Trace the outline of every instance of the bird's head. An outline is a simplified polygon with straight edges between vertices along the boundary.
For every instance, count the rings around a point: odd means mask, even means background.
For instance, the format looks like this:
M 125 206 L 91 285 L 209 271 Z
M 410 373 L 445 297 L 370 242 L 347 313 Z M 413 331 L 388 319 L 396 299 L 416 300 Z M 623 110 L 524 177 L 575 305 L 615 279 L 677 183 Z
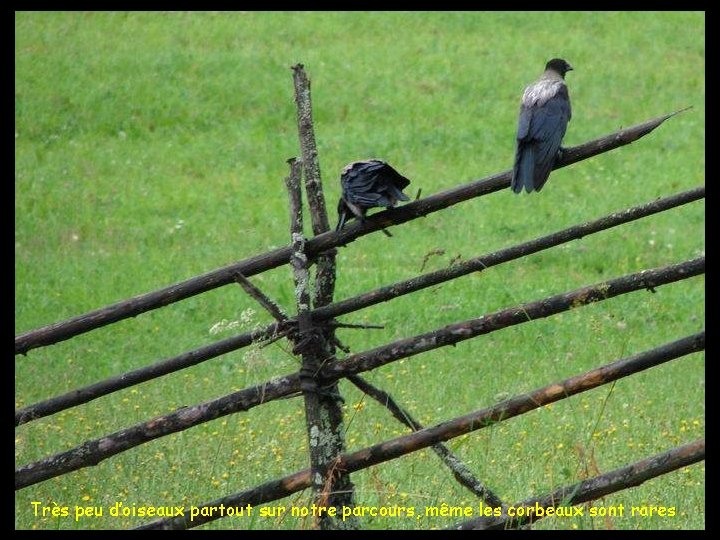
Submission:
M 547 62 L 545 69 L 554 71 L 564 78 L 565 74 L 569 71 L 574 69 L 568 62 L 563 59 L 559 58 L 554 58 Z

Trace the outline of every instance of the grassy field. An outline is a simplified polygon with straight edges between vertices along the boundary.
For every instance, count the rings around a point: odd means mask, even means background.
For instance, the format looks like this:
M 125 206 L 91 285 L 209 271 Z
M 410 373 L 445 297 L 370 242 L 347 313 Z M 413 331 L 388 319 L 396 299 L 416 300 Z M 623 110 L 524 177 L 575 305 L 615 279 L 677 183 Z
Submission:
M 704 14 L 679 12 L 223 13 L 160 12 L 156 13 L 15 13 L 15 334 L 165 286 L 289 242 L 285 159 L 299 154 L 290 65 L 303 62 L 312 80 L 315 127 L 322 173 L 333 225 L 341 168 L 350 161 L 371 157 L 385 158 L 427 195 L 510 168 L 520 95 L 551 57 L 562 56 L 576 68 L 567 77 L 574 112 L 564 143 L 570 146 L 690 105 L 694 107 L 636 143 L 554 172 L 541 194 L 515 196 L 507 189 L 393 229 L 393 239 L 375 233 L 339 250 L 336 298 L 340 299 L 419 274 L 425 255 L 435 250 L 424 270 L 446 267 L 455 256 L 470 258 L 621 209 L 704 184 L 705 79 Z M 430 425 L 704 329 L 704 278 L 698 277 L 658 288 L 657 293 L 637 292 L 391 364 L 366 375 Z M 704 354 L 695 354 L 449 442 L 449 446 L 505 501 L 514 502 L 642 458 L 704 436 Z M 280 400 L 154 441 L 90 467 L 16 492 L 15 527 L 23 529 L 128 528 L 149 520 L 109 516 L 108 505 L 197 505 L 308 466 L 302 400 Z M 482 314 L 640 270 L 704 255 L 704 202 L 697 202 L 344 317 L 343 321 L 385 324 L 384 331 L 340 331 L 338 336 L 356 352 Z M 236 330 L 209 332 L 223 318 L 247 328 L 271 321 L 238 287 L 226 287 L 15 358 L 15 399 L 17 408 L 232 335 Z M 244 349 L 15 429 L 16 467 L 183 406 L 208 400 L 298 369 L 287 344 Z M 538 529 L 704 529 L 704 462 L 596 501 L 597 506 L 675 506 L 676 517 L 557 518 L 540 521 Z M 476 501 L 427 450 L 352 475 L 362 505 L 473 505 Z M 352 451 L 406 432 L 386 411 L 345 382 L 348 448 Z M 287 265 L 252 279 L 291 312 L 294 286 Z M 307 519 L 222 518 L 205 528 L 308 528 Z M 458 519 L 366 518 L 360 522 L 365 529 L 445 527 Z M 34 515 L 32 502 L 70 507 L 70 517 Z M 103 517 L 72 519 L 74 505 L 106 507 Z M 307 491 L 276 503 L 304 505 L 312 495 Z

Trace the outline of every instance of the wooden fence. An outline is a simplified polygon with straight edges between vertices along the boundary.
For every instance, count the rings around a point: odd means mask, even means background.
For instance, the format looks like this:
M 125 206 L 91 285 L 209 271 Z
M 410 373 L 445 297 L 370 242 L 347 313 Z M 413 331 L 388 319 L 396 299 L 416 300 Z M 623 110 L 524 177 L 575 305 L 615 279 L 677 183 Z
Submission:
M 292 243 L 188 280 L 17 336 L 14 343 L 17 356 L 228 284 L 237 283 L 274 316 L 277 322 L 15 410 L 16 427 L 256 343 L 286 338 L 293 344 L 293 351 L 302 357 L 302 369 L 221 397 L 145 421 L 21 467 L 15 470 L 15 490 L 90 466 L 149 441 L 284 397 L 304 396 L 311 455 L 309 468 L 210 502 L 197 502 L 197 508 L 241 507 L 266 503 L 312 487 L 317 505 L 329 508 L 351 507 L 354 499 L 349 474 L 424 448 L 432 448 L 461 484 L 490 506 L 503 509 L 500 515 L 484 516 L 458 523 L 456 528 L 514 528 L 526 526 L 548 514 L 540 510 L 581 504 L 704 459 L 703 439 L 514 505 L 534 509 L 523 517 L 508 515 L 509 505 L 492 492 L 445 446 L 443 442 L 650 368 L 705 349 L 704 331 L 612 362 L 598 368 L 429 427 L 423 427 L 393 397 L 363 379 L 360 374 L 398 360 L 621 295 L 640 290 L 654 291 L 658 287 L 704 274 L 704 257 L 641 271 L 469 319 L 336 360 L 334 350 L 342 345 L 333 334 L 340 316 L 615 227 L 703 199 L 706 193 L 703 186 L 620 211 L 531 240 L 352 297 L 334 303 L 335 250 L 362 236 L 436 212 L 475 197 L 484 196 L 509 187 L 509 170 L 370 216 L 364 223 L 356 222 L 337 232 L 329 230 L 313 133 L 309 83 L 301 65 L 293 67 L 302 160 L 289 160 L 290 173 L 286 181 L 291 203 Z M 343 419 L 336 382 L 344 378 L 387 407 L 394 417 L 412 429 L 411 433 L 347 454 L 339 428 Z M 563 167 L 636 141 L 670 118 L 675 112 L 566 150 L 556 168 Z M 287 263 L 293 266 L 298 310 L 294 317 L 286 314 L 247 278 Z M 142 526 L 148 529 L 181 529 L 195 527 L 221 517 L 217 514 L 169 517 Z M 307 240 L 302 236 L 301 172 L 304 176 L 314 235 Z M 325 515 L 315 521 L 320 528 L 357 528 L 358 522 Z M 308 267 L 316 264 L 315 297 L 310 296 Z

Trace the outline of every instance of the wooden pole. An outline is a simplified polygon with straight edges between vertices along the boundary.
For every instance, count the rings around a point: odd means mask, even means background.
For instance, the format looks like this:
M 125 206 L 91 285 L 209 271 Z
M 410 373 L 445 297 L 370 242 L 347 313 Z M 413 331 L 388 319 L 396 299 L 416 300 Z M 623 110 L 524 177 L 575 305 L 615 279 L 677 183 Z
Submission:
M 312 422 L 308 414 L 308 425 L 311 430 L 311 460 L 322 474 L 313 476 L 313 485 L 319 506 L 335 507 L 338 511 L 343 507 L 352 507 L 354 503 L 354 488 L 349 474 L 335 466 L 337 459 L 345 450 L 343 415 L 339 390 L 337 381 L 331 381 L 309 401 L 309 393 L 305 394 L 306 412 L 312 412 Z M 315 139 L 312 115 L 311 86 L 302 64 L 292 66 L 297 112 L 297 119 L 305 186 L 312 224 L 313 234 L 317 236 L 330 230 L 321 178 L 317 147 Z M 322 365 L 335 357 L 335 330 L 332 326 L 314 327 L 309 304 L 306 313 L 306 335 L 310 335 L 312 346 L 309 354 L 303 356 L 303 370 L 315 380 Z M 334 248 L 316 255 L 313 307 L 317 308 L 331 304 L 333 300 L 336 276 L 336 252 Z M 344 520 L 324 514 L 316 520 L 322 530 L 354 529 L 360 528 L 355 517 Z M 299 319 L 300 335 L 303 335 L 303 322 Z M 307 403 L 314 403 L 309 409 Z M 316 430 L 314 438 L 312 429 Z
M 480 517 L 448 528 L 454 530 L 468 530 L 485 529 L 500 530 L 521 528 L 549 515 L 546 509 L 573 506 L 602 497 L 621 490 L 638 486 L 648 480 L 705 459 L 705 439 L 699 439 L 693 442 L 647 458 L 642 460 L 563 488 L 559 488 L 548 494 L 526 500 L 514 506 L 514 514 L 518 513 L 518 509 L 523 508 L 524 517 L 509 516 L 506 509 L 497 517 Z M 623 511 L 631 512 L 629 508 Z

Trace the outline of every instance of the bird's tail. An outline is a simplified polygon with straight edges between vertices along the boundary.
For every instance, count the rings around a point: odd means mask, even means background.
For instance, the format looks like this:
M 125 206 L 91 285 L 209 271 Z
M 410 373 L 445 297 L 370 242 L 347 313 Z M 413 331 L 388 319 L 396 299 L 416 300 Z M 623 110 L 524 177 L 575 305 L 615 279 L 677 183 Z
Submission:
M 534 178 L 535 158 L 533 145 L 519 146 L 516 152 L 516 157 L 511 184 L 512 191 L 516 193 L 520 193 L 524 186 L 527 192 L 533 191 L 534 187 Z
M 397 203 L 397 201 L 408 201 L 411 199 L 397 187 L 392 184 L 388 186 L 388 190 L 390 197 L 390 202 L 391 202 L 390 206 L 395 206 Z

